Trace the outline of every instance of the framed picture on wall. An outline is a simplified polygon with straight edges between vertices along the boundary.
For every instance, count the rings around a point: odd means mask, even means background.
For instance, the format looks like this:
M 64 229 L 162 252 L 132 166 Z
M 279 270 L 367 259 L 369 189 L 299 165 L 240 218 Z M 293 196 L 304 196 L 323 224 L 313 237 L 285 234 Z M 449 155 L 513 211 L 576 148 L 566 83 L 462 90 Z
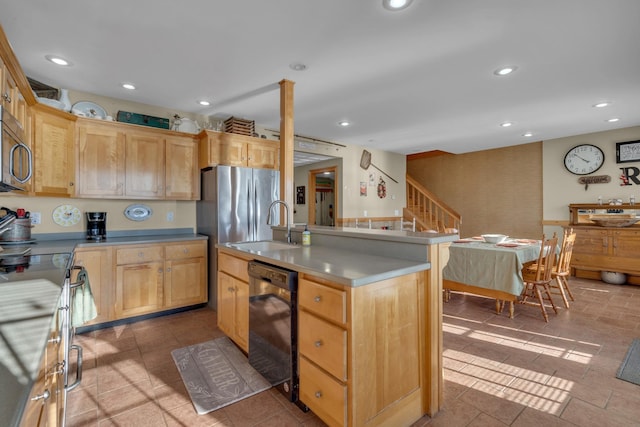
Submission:
M 628 142 L 624 142 L 616 143 L 616 163 L 635 162 L 640 162 L 640 141 L 632 141 Z
M 305 203 L 305 186 L 297 186 L 296 189 L 296 204 L 300 205 L 304 205 Z
M 363 181 L 361 181 L 360 184 L 360 196 L 366 197 L 367 195 L 367 182 Z

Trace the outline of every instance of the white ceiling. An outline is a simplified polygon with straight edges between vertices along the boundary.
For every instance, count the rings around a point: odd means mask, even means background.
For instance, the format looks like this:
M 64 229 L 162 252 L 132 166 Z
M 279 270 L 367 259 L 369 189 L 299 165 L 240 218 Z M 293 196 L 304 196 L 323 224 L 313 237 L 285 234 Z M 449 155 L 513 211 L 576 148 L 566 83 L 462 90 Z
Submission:
M 407 154 L 435 149 L 458 153 L 640 125 L 640 0 L 415 0 L 408 9 L 392 13 L 383 8 L 380 0 L 237 0 L 225 2 L 194 0 L 179 2 L 165 0 L 105 1 L 69 0 L 0 0 L 0 21 L 27 76 L 51 85 L 183 111 L 225 118 L 232 115 L 254 120 L 263 127 L 278 129 L 280 119 L 278 82 L 285 78 L 295 82 L 295 134 Z M 44 60 L 46 54 L 62 55 L 74 64 L 62 69 Z M 517 65 L 515 74 L 498 78 L 492 71 L 504 65 Z M 307 64 L 307 71 L 293 71 L 288 65 L 297 62 Z M 138 89 L 129 92 L 119 86 L 124 82 L 134 83 Z M 592 105 L 605 100 L 613 103 L 610 107 L 593 109 Z M 211 107 L 201 107 L 195 102 L 200 99 L 211 100 Z M 353 123 L 349 128 L 339 127 L 336 122 L 345 119 Z M 515 124 L 507 129 L 498 126 L 507 120 Z M 614 116 L 621 120 L 613 124 L 605 121 Z M 528 131 L 534 134 L 527 139 L 521 135 Z

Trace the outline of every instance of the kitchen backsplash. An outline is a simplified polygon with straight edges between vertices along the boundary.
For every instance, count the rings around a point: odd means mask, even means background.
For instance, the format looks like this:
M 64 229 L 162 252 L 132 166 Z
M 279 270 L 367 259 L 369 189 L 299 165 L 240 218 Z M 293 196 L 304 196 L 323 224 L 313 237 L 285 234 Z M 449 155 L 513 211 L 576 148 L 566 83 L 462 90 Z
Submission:
M 40 224 L 33 225 L 32 234 L 36 238 L 38 233 L 57 233 L 80 232 L 86 231 L 86 217 L 85 212 L 107 212 L 107 232 L 119 230 L 191 228 L 195 230 L 196 224 L 195 207 L 197 202 L 191 201 L 164 201 L 81 199 L 38 197 L 26 197 L 15 195 L 1 195 L 0 200 L 0 207 L 5 207 L 15 211 L 20 207 L 30 212 L 32 219 L 38 212 L 40 216 Z M 153 212 L 149 218 L 142 221 L 135 221 L 127 218 L 124 213 L 129 205 L 142 204 L 148 206 Z M 63 226 L 54 221 L 54 211 L 61 206 L 67 206 L 74 212 L 81 212 L 79 221 L 69 221 Z

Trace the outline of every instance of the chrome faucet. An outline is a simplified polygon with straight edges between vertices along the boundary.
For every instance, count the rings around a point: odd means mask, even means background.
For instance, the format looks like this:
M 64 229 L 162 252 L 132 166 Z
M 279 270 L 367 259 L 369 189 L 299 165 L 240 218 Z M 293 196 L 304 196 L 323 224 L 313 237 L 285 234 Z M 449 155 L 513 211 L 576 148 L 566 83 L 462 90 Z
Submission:
M 267 225 L 272 225 L 270 224 L 271 220 L 271 217 L 272 207 L 277 204 L 281 204 L 284 205 L 286 214 L 287 239 L 287 243 L 291 243 L 291 236 L 290 223 L 289 219 L 290 217 L 290 213 L 288 204 L 284 201 L 280 200 L 274 200 L 269 207 L 267 218 Z

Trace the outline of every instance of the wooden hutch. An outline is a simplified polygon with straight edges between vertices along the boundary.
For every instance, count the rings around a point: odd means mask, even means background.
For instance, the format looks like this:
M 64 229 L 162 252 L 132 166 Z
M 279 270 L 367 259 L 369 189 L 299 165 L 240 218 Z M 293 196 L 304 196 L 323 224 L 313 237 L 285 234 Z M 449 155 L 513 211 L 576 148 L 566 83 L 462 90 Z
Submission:
M 571 262 L 573 273 L 576 277 L 601 280 L 601 271 L 609 271 L 627 274 L 627 283 L 636 285 L 640 285 L 640 222 L 624 227 L 602 226 L 593 221 L 594 218 L 635 218 L 640 212 L 640 205 L 624 204 L 620 205 L 572 204 L 569 207 L 570 214 L 568 227 L 572 227 L 577 234 Z

